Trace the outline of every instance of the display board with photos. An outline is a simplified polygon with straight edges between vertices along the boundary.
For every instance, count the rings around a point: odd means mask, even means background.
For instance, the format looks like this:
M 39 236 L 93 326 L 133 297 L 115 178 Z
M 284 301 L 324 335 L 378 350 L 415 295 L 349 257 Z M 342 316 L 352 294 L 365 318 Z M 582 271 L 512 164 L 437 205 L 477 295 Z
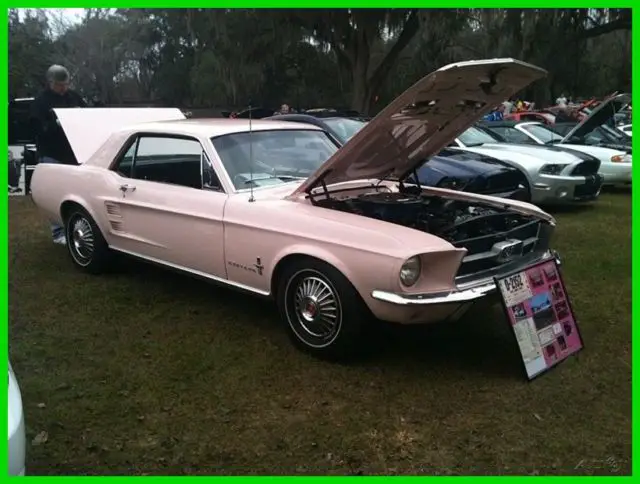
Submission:
M 496 284 L 499 290 L 508 319 L 516 338 L 520 351 L 527 376 L 530 380 L 543 373 L 583 348 L 583 342 L 557 262 L 553 259 L 533 265 L 525 269 L 496 279 Z

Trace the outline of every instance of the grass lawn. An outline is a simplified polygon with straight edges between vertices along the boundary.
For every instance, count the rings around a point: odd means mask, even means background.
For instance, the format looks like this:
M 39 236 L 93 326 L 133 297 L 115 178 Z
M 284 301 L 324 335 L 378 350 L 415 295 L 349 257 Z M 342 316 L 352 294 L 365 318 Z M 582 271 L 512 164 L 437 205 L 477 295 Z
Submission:
M 9 306 L 10 358 L 23 393 L 28 439 L 27 472 L 31 474 L 537 474 L 630 474 L 631 466 L 631 198 L 628 192 L 604 193 L 594 207 L 559 211 L 555 245 L 563 257 L 564 275 L 585 342 L 585 350 L 532 383 L 526 381 L 512 335 L 499 310 L 471 314 L 459 323 L 415 328 L 393 328 L 378 356 L 347 367 L 318 361 L 294 350 L 279 322 L 275 308 L 266 302 L 135 262 L 125 273 L 100 277 L 85 276 L 73 267 L 65 248 L 51 244 L 47 227 L 28 198 L 10 198 Z M 45 443 L 30 443 L 43 430 L 49 435 Z

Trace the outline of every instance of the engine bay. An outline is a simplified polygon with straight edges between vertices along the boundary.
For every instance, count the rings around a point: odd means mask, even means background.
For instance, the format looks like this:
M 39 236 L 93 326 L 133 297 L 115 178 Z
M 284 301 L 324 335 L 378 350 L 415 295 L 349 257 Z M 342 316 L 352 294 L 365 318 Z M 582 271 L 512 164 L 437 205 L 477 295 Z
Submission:
M 396 224 L 433 234 L 459 247 L 464 246 L 473 239 L 505 233 L 524 224 L 539 222 L 535 217 L 519 214 L 507 208 L 497 208 L 476 202 L 472 203 L 438 196 L 419 193 L 395 192 L 375 192 L 362 194 L 352 198 L 315 200 L 313 204 L 326 208 L 347 212 Z

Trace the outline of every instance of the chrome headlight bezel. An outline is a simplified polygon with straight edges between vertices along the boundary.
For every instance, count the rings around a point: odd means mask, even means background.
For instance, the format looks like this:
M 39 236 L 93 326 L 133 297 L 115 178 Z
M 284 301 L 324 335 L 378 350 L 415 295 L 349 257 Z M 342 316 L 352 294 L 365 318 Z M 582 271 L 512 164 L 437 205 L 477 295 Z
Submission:
M 416 284 L 420 277 L 422 268 L 421 265 L 421 261 L 420 257 L 416 255 L 409 258 L 405 260 L 400 269 L 399 274 L 399 278 L 402 285 L 406 287 L 410 287 Z

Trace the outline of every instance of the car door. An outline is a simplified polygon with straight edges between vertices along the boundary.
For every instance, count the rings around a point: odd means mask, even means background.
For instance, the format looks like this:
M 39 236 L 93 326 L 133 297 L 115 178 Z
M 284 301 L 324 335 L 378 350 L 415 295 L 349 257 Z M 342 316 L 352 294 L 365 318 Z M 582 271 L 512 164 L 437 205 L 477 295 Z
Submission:
M 154 134 L 140 134 L 131 139 L 128 146 L 112 168 L 109 195 L 104 205 L 111 230 L 111 246 L 117 250 L 181 269 L 222 278 L 226 278 L 223 241 L 223 214 L 227 197 L 211 163 L 199 140 L 190 137 Z

